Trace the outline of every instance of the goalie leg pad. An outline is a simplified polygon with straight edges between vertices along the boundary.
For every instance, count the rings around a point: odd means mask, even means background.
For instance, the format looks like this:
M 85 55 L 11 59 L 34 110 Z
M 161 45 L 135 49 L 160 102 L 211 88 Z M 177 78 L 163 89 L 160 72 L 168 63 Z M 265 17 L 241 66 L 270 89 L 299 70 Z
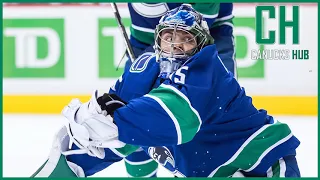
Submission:
M 49 155 L 48 160 L 30 177 L 85 177 L 84 172 L 81 167 L 77 165 L 74 163 L 67 161 L 65 155 L 62 155 L 69 150 L 69 144 L 70 140 L 67 131 L 66 127 L 61 128 L 55 137 L 52 148 Z

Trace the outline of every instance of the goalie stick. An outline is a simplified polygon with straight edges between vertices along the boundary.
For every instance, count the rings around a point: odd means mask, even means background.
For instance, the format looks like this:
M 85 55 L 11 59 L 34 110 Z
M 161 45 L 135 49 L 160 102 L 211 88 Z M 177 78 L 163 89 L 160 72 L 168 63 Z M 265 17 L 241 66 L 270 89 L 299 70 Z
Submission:
M 132 48 L 129 42 L 129 39 L 124 26 L 121 20 L 121 17 L 117 7 L 116 3 L 110 3 L 113 10 L 114 14 L 119 26 L 119 28 L 123 36 L 125 43 L 127 51 L 126 52 L 130 58 L 132 63 L 133 61 L 134 63 L 135 58 Z

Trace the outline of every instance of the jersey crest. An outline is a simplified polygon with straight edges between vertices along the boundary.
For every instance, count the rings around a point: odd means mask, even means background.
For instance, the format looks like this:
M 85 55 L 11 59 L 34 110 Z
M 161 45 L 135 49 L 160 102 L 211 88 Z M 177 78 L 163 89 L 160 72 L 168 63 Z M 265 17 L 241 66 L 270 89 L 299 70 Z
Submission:
M 152 58 L 154 53 L 148 52 L 146 53 L 145 53 L 138 57 L 138 59 L 134 61 L 132 65 L 131 66 L 129 71 L 132 73 L 139 73 L 143 72 L 146 68 L 149 62 Z
M 173 166 L 171 167 L 175 167 L 175 161 L 169 149 L 163 146 L 161 147 L 149 147 L 148 152 L 150 156 L 151 157 L 156 161 L 162 165 L 164 166 L 168 163 L 169 163 Z

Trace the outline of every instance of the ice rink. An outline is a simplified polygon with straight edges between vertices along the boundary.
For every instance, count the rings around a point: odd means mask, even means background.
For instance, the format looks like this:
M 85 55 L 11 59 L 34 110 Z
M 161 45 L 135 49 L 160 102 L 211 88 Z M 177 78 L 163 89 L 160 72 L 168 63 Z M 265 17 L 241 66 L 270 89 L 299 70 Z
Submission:
M 15 115 L 3 114 L 3 177 L 29 177 L 46 159 L 50 149 L 54 134 L 65 122 L 62 116 L 54 115 Z M 303 116 L 299 117 L 295 116 L 294 117 L 276 116 L 277 119 L 282 122 L 288 123 L 294 134 L 300 139 L 301 143 L 300 147 L 297 150 L 297 157 L 300 168 L 301 174 L 304 177 L 318 177 L 318 144 L 318 122 L 317 117 L 313 117 Z M 96 174 L 95 177 L 127 177 L 123 161 L 114 164 L 107 169 Z M 173 176 L 161 167 L 157 175 L 160 177 L 171 177 Z

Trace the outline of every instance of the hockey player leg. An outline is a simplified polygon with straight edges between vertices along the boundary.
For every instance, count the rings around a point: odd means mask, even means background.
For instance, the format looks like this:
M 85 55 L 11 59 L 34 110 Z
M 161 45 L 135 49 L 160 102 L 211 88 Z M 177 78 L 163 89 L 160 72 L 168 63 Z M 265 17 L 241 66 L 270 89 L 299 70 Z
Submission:
M 258 171 L 252 172 L 254 171 L 249 172 L 241 171 L 242 174 L 243 172 L 244 177 L 266 177 L 271 178 L 288 177 L 299 178 L 301 177 L 300 172 L 295 155 L 288 155 L 276 161 L 271 167 L 266 170 L 262 171 Z
M 62 154 L 67 151 L 68 151 L 69 147 L 69 144 L 70 140 L 67 131 L 68 130 L 64 127 L 59 130 L 59 131 L 56 135 L 47 161 L 30 177 L 84 177 L 84 173 L 81 167 L 71 162 L 67 161 L 65 155 Z
M 149 157 L 145 151 L 139 149 L 139 150 L 125 158 L 125 160 L 126 170 L 129 177 L 156 177 L 156 175 L 158 168 L 158 163 L 153 160 Z
M 294 177 L 298 178 L 301 177 L 299 168 L 297 162 L 297 161 L 294 155 L 290 155 L 279 159 L 273 166 L 268 169 L 267 176 L 270 177 Z

